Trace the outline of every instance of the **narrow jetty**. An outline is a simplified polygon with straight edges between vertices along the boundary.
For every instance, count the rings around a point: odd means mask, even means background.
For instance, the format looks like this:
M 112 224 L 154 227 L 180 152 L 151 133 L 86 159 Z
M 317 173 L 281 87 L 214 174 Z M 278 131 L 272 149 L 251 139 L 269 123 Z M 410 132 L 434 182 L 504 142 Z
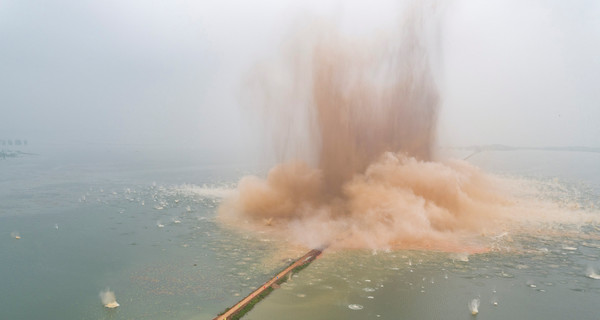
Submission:
M 225 320 L 230 319 L 251 303 L 256 303 L 266 296 L 269 292 L 273 290 L 272 286 L 289 274 L 293 270 L 298 267 L 308 264 L 317 258 L 322 252 L 323 250 L 313 249 L 298 259 L 271 279 L 262 285 L 243 299 L 223 313 L 214 318 L 213 320 Z

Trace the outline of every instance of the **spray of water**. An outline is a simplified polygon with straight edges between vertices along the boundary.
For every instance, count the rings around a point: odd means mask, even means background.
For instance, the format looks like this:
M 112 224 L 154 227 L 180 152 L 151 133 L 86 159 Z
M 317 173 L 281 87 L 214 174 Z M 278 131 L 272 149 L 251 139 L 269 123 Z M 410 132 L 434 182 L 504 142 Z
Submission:
M 258 66 L 248 84 L 252 108 L 258 105 L 269 131 L 281 164 L 273 168 L 264 179 L 252 176 L 245 177 L 239 182 L 237 192 L 224 201 L 219 210 L 221 220 L 232 223 L 249 222 L 255 226 L 267 226 L 310 247 L 333 246 L 356 248 L 415 248 L 477 253 L 490 245 L 480 241 L 487 234 L 500 234 L 508 229 L 511 222 L 525 216 L 533 216 L 524 205 L 512 196 L 513 185 L 503 179 L 489 175 L 463 161 L 435 161 L 433 152 L 436 122 L 440 99 L 435 80 L 436 31 L 439 27 L 439 9 L 427 2 L 409 7 L 398 30 L 364 38 L 351 38 L 328 23 L 317 23 L 294 32 L 287 38 L 280 62 Z
M 596 273 L 596 272 L 592 266 L 588 266 L 586 270 L 586 276 L 592 279 L 596 280 L 600 280 L 600 275 Z
M 472 300 L 468 303 L 469 312 L 470 311 L 472 315 L 477 315 L 479 312 L 478 307 L 479 309 L 480 303 L 480 299 L 478 298 L 476 298 Z
M 106 288 L 106 289 L 100 292 L 99 295 L 103 305 L 108 308 L 115 308 L 120 306 L 120 305 L 116 300 L 114 292 L 112 290 L 111 292 L 109 288 Z

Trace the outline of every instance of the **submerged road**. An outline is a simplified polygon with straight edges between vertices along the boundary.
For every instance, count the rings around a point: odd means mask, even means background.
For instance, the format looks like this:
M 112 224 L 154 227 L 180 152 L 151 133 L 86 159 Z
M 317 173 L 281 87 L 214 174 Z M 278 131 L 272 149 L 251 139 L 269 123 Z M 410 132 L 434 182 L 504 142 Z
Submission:
M 213 319 L 214 320 L 225 320 L 239 311 L 255 297 L 264 291 L 272 285 L 279 279 L 285 276 L 295 268 L 304 264 L 312 261 L 318 257 L 322 252 L 321 250 L 313 249 L 298 259 L 292 264 L 272 278 L 246 297 L 240 301 L 223 314 Z

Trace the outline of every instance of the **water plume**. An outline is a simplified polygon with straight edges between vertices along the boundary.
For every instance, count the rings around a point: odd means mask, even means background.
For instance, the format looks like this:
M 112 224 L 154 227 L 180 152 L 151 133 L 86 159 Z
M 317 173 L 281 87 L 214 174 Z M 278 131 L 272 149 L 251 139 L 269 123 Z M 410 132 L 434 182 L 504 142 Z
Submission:
M 468 303 L 469 312 L 470 311 L 472 315 L 477 315 L 479 312 L 478 307 L 479 309 L 480 303 L 480 299 L 478 298 L 476 298 L 472 300 Z
M 586 270 L 586 276 L 589 278 L 596 280 L 600 280 L 600 275 L 596 273 L 596 272 L 593 267 L 589 266 L 588 267 Z
M 102 291 L 98 294 L 101 300 L 103 305 L 107 308 L 113 309 L 119 307 L 120 305 L 116 300 L 114 292 L 112 291 L 108 288 L 105 288 L 107 289 Z
M 220 220 L 239 226 L 245 221 L 258 228 L 268 228 L 309 247 L 380 248 L 418 248 L 470 253 L 489 250 L 489 236 L 504 235 L 511 221 L 532 216 L 526 207 L 513 197 L 514 185 L 501 178 L 489 175 L 464 161 L 456 160 L 434 161 L 436 126 L 440 97 L 435 79 L 435 71 L 440 23 L 439 7 L 427 2 L 420 2 L 408 7 L 397 30 L 379 33 L 369 38 L 352 38 L 331 24 L 320 22 L 304 26 L 288 35 L 280 62 L 260 64 L 253 72 L 248 85 L 248 100 L 253 108 L 258 106 L 281 164 L 271 169 L 265 179 L 253 176 L 242 177 L 235 193 L 224 200 L 219 209 Z

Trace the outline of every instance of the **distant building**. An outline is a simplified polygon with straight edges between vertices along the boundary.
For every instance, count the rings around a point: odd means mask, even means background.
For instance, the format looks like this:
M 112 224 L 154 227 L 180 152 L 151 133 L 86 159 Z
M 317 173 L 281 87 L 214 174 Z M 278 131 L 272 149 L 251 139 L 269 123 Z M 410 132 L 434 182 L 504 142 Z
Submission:
M 0 146 L 27 146 L 28 144 L 28 140 L 24 139 L 0 139 Z

